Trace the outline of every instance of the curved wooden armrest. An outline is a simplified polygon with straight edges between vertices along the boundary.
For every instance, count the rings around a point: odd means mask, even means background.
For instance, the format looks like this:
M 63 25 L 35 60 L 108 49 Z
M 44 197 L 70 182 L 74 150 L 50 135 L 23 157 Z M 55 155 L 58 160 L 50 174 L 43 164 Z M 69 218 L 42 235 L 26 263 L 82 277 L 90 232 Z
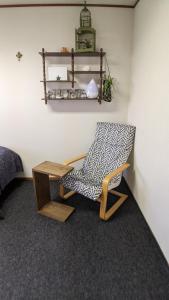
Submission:
M 120 174 L 130 166 L 130 164 L 126 163 L 124 164 L 107 175 L 105 177 L 102 182 L 102 186 L 105 187 L 107 187 L 109 183 L 112 179 L 114 177 L 118 175 L 119 174 Z
M 76 157 L 68 160 L 66 160 L 62 163 L 65 165 L 69 165 L 75 162 L 85 158 L 87 155 L 88 154 L 83 154 L 81 155 Z

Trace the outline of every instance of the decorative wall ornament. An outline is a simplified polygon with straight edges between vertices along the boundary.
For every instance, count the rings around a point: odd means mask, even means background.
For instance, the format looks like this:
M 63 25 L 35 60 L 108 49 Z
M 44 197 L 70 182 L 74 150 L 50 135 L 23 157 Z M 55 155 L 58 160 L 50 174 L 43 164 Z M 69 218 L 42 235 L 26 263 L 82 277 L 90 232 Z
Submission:
M 19 50 L 16 55 L 16 56 L 18 60 L 19 61 L 20 61 L 23 55 Z
M 75 30 L 76 52 L 94 52 L 96 49 L 96 33 L 95 29 L 92 28 L 91 14 L 87 7 L 86 6 L 86 2 L 85 0 L 84 7 L 81 11 L 80 16 L 80 26 L 79 28 Z

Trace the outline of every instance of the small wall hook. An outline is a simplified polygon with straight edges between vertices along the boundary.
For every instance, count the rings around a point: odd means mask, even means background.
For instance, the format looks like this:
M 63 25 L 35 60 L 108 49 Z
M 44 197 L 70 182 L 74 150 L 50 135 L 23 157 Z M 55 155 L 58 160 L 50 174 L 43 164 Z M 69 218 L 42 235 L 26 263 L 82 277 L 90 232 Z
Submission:
M 16 56 L 18 60 L 19 61 L 20 61 L 23 55 L 22 54 L 19 50 L 16 55 Z

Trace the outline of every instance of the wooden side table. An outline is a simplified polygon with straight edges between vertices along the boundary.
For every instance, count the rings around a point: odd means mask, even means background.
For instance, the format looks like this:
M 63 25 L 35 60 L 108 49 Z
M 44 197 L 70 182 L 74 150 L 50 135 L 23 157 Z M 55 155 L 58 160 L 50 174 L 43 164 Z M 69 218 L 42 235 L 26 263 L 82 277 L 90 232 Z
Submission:
M 66 175 L 68 173 L 73 170 L 73 167 L 67 166 L 60 164 L 47 161 L 45 161 L 32 169 L 34 185 L 36 196 L 37 201 L 38 213 L 40 214 L 59 221 L 64 222 L 65 222 L 67 218 L 71 215 L 75 208 L 64 204 L 51 201 L 50 192 L 49 175 L 55 176 L 55 177 L 59 179 Z

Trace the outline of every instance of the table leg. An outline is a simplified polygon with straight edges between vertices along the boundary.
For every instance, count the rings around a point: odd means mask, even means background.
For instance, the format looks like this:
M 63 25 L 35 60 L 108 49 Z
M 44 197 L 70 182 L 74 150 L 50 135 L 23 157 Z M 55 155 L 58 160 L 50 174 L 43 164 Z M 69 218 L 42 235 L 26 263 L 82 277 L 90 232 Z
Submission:
M 49 176 L 46 174 L 35 172 L 33 170 L 33 178 L 35 191 L 36 195 L 37 203 L 38 210 L 39 210 L 45 205 L 51 201 L 50 196 L 50 189 L 49 180 Z
M 75 209 L 75 208 L 64 204 L 55 202 L 56 201 L 51 201 L 50 193 L 50 189 L 49 176 L 46 174 L 34 171 L 33 172 L 33 176 L 34 186 L 36 194 L 37 205 L 38 209 L 38 213 L 40 214 L 59 221 L 64 222 L 66 221 L 68 217 L 72 214 Z

